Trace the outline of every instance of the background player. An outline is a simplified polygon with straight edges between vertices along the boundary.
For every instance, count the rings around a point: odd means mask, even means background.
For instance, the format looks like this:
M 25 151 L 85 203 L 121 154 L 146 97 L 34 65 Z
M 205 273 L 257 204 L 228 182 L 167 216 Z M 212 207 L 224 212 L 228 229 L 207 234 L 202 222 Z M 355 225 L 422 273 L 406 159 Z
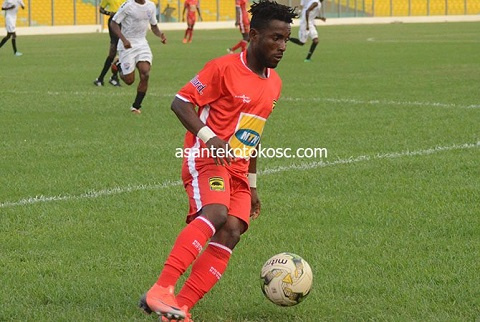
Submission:
M 117 51 L 117 47 L 119 38 L 111 29 L 111 22 L 113 17 L 120 7 L 124 0 L 102 0 L 100 4 L 100 13 L 109 16 L 108 23 L 108 27 L 110 39 L 110 43 L 109 52 L 104 64 L 103 68 L 98 78 L 94 81 L 94 85 L 99 86 L 104 86 L 104 78 L 109 68 L 111 67 L 116 55 Z M 118 78 L 117 72 L 115 68 L 112 69 L 113 73 L 108 82 L 114 86 L 121 86 Z
M 306 5 L 302 9 L 302 11 L 300 19 L 299 38 L 290 38 L 291 42 L 302 46 L 305 44 L 309 37 L 313 40 L 309 51 L 305 60 L 305 62 L 311 62 L 311 58 L 319 41 L 318 40 L 318 33 L 315 24 L 315 18 L 320 14 L 322 6 L 323 0 L 305 0 Z M 319 19 L 325 22 L 326 18 L 322 15 Z
M 236 19 L 235 26 L 238 26 L 241 34 L 242 38 L 236 45 L 232 47 L 227 49 L 227 52 L 231 53 L 235 52 L 236 49 L 241 48 L 241 51 L 244 51 L 246 49 L 249 39 L 250 21 L 247 10 L 247 0 L 236 0 Z
M 152 32 L 165 44 L 166 40 L 164 33 L 160 31 L 157 25 L 156 12 L 156 7 L 153 2 L 146 0 L 130 0 L 123 3 L 113 18 L 111 24 L 111 28 L 121 41 L 118 42 L 119 62 L 117 65 L 122 80 L 128 85 L 134 84 L 135 78 L 135 68 L 139 70 L 140 80 L 137 89 L 137 94 L 134 103 L 132 104 L 131 111 L 136 114 L 141 114 L 140 108 L 148 88 L 149 75 L 153 58 L 152 53 L 146 38 L 146 34 L 150 24 Z
M 2 10 L 6 11 L 5 12 L 5 24 L 7 32 L 7 35 L 1 40 L 0 44 L 0 48 L 12 37 L 12 46 L 15 56 L 19 56 L 23 55 L 22 53 L 17 51 L 16 42 L 16 27 L 17 13 L 20 6 L 24 10 L 25 6 L 22 0 L 5 0 L 2 6 Z
M 187 28 L 184 36 L 183 43 L 191 43 L 192 41 L 193 34 L 193 30 L 196 20 L 196 14 L 197 12 L 200 20 L 201 22 L 202 20 L 201 14 L 199 6 L 198 1 L 199 0 L 186 0 L 184 4 L 184 8 L 182 16 L 182 21 L 185 21 L 185 13 L 187 13 Z
M 190 205 L 187 221 L 188 225 L 181 231 L 176 240 L 157 281 L 141 300 L 140 305 L 147 313 L 155 312 L 161 316 L 190 321 L 189 310 L 218 282 L 226 268 L 233 250 L 244 232 L 248 229 L 250 218 L 255 219 L 260 214 L 260 203 L 256 188 L 256 159 L 254 154 L 266 121 L 280 95 L 282 82 L 274 69 L 283 57 L 290 34 L 292 18 L 296 16 L 294 9 L 269 0 L 261 0 L 251 5 L 252 16 L 250 34 L 250 43 L 247 50 L 237 54 L 223 56 L 207 63 L 201 71 L 177 93 L 171 107 L 187 131 L 184 142 L 184 148 L 219 151 L 218 155 L 187 155 L 183 160 L 182 177 Z M 175 283 L 193 262 L 191 272 L 177 296 L 174 296 Z M 222 154 L 230 149 L 234 150 L 236 158 Z M 241 133 L 250 134 L 244 137 Z

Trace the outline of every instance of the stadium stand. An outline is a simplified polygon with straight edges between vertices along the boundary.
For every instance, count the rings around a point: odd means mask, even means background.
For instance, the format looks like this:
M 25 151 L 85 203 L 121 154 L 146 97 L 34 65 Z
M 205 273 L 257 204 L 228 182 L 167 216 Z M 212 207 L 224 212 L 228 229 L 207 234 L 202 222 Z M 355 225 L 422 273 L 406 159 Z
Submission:
M 328 17 L 341 17 L 364 16 L 376 17 L 391 16 L 462 15 L 480 15 L 480 0 L 344 0 L 325 0 L 326 13 Z M 24 0 L 26 8 L 18 11 L 17 27 L 38 26 L 87 25 L 100 24 L 101 20 L 106 28 L 106 19 L 100 19 L 97 4 L 100 0 L 54 0 L 52 5 L 52 0 Z M 200 4 L 204 21 L 235 21 L 235 5 L 234 0 L 202 0 Z M 162 13 L 168 5 L 172 10 L 171 22 L 177 22 L 182 21 L 183 1 L 175 0 L 160 0 L 160 8 L 158 15 L 161 21 L 166 21 L 166 17 Z M 294 6 L 298 6 L 301 0 L 278 0 L 280 2 Z M 0 17 L 0 26 L 4 26 L 5 22 L 3 13 Z M 158 6 L 158 0 L 152 1 Z
M 396 16 L 411 16 L 444 15 L 473 15 L 480 14 L 480 0 L 325 0 L 324 2 L 327 17 L 339 17 L 366 16 L 373 17 Z M 278 0 L 278 2 L 289 5 L 296 6 L 300 6 L 300 0 Z
M 209 1 L 200 1 L 200 7 L 202 15 L 204 21 L 220 21 L 235 20 L 235 4 L 234 0 Z M 185 1 L 171 0 L 162 0 L 160 3 L 160 12 L 163 12 L 164 8 L 168 5 L 170 8 L 175 9 L 173 12 L 172 20 L 177 22 L 182 21 L 183 5 Z M 161 17 L 163 22 L 165 21 L 165 17 Z M 158 4 L 158 1 L 153 1 L 157 4 Z
M 388 16 L 414 16 L 437 15 L 447 15 L 480 14 L 480 1 L 448 0 L 448 7 L 445 0 L 367 0 L 363 1 L 359 0 L 336 0 L 329 3 L 335 6 L 339 4 L 350 11 L 355 10 L 355 1 L 357 6 L 357 11 L 360 8 L 359 3 L 361 4 L 361 8 L 365 8 L 363 13 L 367 16 L 373 16 L 377 17 Z
M 56 0 L 52 6 L 52 0 L 24 0 L 25 6 L 25 10 L 19 10 L 18 14 L 17 27 L 24 27 L 29 26 L 29 7 L 31 10 L 31 26 L 47 26 L 76 25 L 84 25 L 97 24 L 97 8 L 95 4 L 95 0 L 75 0 L 75 11 L 74 8 L 74 2 L 66 0 Z M 0 25 L 4 25 L 4 14 L 0 18 Z M 74 10 L 76 13 L 76 18 L 74 15 Z

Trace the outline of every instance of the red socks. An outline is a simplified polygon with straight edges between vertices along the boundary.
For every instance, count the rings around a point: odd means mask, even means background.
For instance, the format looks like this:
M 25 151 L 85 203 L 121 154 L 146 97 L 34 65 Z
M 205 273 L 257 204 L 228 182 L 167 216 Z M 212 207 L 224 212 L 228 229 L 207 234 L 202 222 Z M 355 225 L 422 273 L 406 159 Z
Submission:
M 191 41 L 193 34 L 193 28 L 187 28 L 184 35 L 184 39 L 187 39 L 188 37 L 188 41 Z
M 244 40 L 242 40 L 238 42 L 235 46 L 230 49 L 233 51 L 234 51 L 239 48 L 241 47 L 241 50 L 244 51 L 246 49 L 248 42 Z
M 190 42 L 192 40 L 193 34 L 193 28 L 191 28 L 189 32 L 189 36 L 188 41 Z
M 183 287 L 176 298 L 179 306 L 181 307 L 185 305 L 190 309 L 218 282 L 227 267 L 232 251 L 223 245 L 216 243 L 210 243 L 205 250 L 193 264 L 190 276 L 186 281 Z
M 217 283 L 226 269 L 232 252 L 230 249 L 220 244 L 211 242 L 200 256 L 198 256 L 207 242 L 215 234 L 215 228 L 208 220 L 203 217 L 198 217 L 181 231 L 166 261 L 163 269 L 156 283 L 163 287 L 167 287 L 171 285 L 175 285 L 179 278 L 186 270 L 195 259 L 190 275 L 176 298 L 179 306 L 181 307 L 185 305 L 190 309 Z
M 198 217 L 194 220 L 182 230 L 178 236 L 172 249 L 166 261 L 163 269 L 156 283 L 162 287 L 166 287 L 170 285 L 175 285 L 180 276 L 182 275 L 202 250 L 207 241 L 212 237 L 215 232 L 215 228 L 208 220 L 203 217 Z

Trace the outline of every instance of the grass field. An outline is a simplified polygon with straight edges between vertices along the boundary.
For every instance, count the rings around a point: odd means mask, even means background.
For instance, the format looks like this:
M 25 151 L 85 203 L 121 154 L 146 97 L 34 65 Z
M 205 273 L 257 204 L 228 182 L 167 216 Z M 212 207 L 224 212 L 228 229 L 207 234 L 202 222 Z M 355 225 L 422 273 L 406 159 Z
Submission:
M 291 44 L 277 70 L 283 79 L 283 94 L 264 131 L 263 147 L 301 148 L 320 147 L 328 149 L 328 156 L 314 159 L 259 159 L 259 193 L 263 203 L 262 213 L 235 250 L 226 273 L 218 285 L 192 310 L 194 321 L 479 321 L 480 317 L 480 45 L 478 23 L 449 23 L 441 24 L 405 24 L 320 27 L 321 42 L 310 64 L 302 62 L 308 49 Z M 164 46 L 150 34 L 149 39 L 155 56 L 142 116 L 129 113 L 136 87 L 94 87 L 92 83 L 100 71 L 108 48 L 107 34 L 18 37 L 17 45 L 25 56 L 13 57 L 9 42 L 0 51 L 0 321 L 151 321 L 156 318 L 143 315 L 135 308 L 140 295 L 154 283 L 178 231 L 183 227 L 188 200 L 179 182 L 181 160 L 174 158 L 175 149 L 182 146 L 184 129 L 169 108 L 174 94 L 210 59 L 220 55 L 240 37 L 237 30 L 196 31 L 192 45 L 182 45 L 183 31 L 168 31 L 169 43 Z M 273 254 L 285 251 L 297 253 L 309 262 L 314 272 L 314 290 L 302 304 L 291 308 L 276 307 L 261 295 L 259 276 L 262 264 Z

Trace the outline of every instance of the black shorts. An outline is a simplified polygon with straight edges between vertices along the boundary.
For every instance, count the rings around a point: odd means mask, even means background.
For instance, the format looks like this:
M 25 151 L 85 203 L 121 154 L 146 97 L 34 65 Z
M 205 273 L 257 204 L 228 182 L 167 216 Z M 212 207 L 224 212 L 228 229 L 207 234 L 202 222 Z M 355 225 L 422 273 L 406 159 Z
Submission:
M 116 34 L 112 31 L 111 26 L 111 24 L 113 16 L 110 16 L 109 20 L 108 21 L 108 27 L 110 39 L 110 43 L 116 46 L 118 43 L 119 39 Z

